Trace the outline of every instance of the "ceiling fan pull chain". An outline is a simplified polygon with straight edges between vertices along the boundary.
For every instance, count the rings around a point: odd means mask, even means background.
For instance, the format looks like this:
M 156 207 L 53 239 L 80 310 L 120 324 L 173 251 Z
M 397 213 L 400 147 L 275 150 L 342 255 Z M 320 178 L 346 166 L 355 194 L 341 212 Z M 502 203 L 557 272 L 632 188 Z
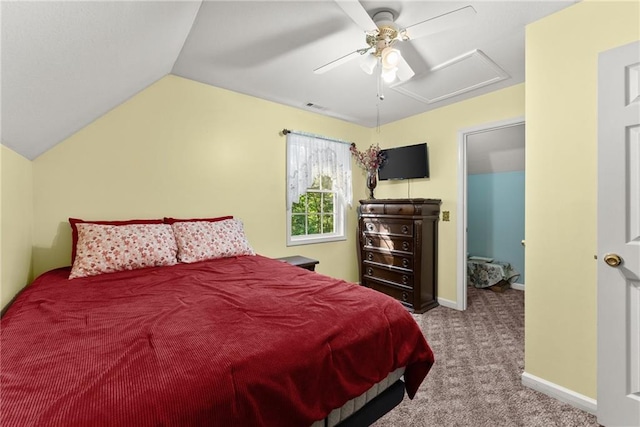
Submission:
M 377 76 L 377 95 L 379 100 L 384 100 L 383 87 L 382 71 L 383 71 L 382 65 L 381 58 L 378 57 Z

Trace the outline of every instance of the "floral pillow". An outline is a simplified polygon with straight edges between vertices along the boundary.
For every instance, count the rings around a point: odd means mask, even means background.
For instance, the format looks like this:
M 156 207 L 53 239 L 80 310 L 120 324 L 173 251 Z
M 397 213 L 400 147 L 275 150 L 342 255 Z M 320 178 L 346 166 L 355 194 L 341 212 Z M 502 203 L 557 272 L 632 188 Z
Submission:
M 69 218 L 69 222 L 72 230 L 72 246 L 71 263 L 73 264 L 75 260 L 77 249 L 78 235 L 77 224 L 82 223 L 86 223 L 108 225 L 120 225 L 143 224 L 162 224 L 164 223 L 163 219 L 139 219 L 125 220 L 107 221 L 103 221 L 85 220 L 77 218 Z
M 171 225 L 173 229 L 178 248 L 178 261 L 185 263 L 191 263 L 211 259 L 245 255 L 255 255 L 254 251 L 249 244 L 244 233 L 242 221 L 235 219 L 228 219 L 214 222 L 207 221 L 176 222 Z
M 148 267 L 173 265 L 177 263 L 177 246 L 171 226 L 167 224 L 106 225 L 85 223 L 77 223 L 78 236 L 77 251 L 70 275 L 70 279 L 126 270 L 132 270 Z

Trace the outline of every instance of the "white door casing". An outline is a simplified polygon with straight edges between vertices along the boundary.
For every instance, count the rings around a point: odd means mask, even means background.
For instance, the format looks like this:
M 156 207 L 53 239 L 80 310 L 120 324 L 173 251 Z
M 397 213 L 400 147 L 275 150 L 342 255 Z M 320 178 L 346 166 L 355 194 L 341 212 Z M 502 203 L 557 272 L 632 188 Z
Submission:
M 508 127 L 525 125 L 525 117 L 518 117 L 510 119 L 488 123 L 472 127 L 462 129 L 458 131 L 458 192 L 457 245 L 457 303 L 449 307 L 462 311 L 466 310 L 467 306 L 467 232 L 468 225 L 467 210 L 467 145 L 469 136 L 476 134 L 493 131 Z
M 640 426 L 640 41 L 602 52 L 599 57 L 598 82 L 598 278 L 597 292 L 598 322 L 597 402 L 598 422 L 608 427 L 617 426 Z M 616 264 L 618 255 L 622 262 L 615 267 L 606 263 Z

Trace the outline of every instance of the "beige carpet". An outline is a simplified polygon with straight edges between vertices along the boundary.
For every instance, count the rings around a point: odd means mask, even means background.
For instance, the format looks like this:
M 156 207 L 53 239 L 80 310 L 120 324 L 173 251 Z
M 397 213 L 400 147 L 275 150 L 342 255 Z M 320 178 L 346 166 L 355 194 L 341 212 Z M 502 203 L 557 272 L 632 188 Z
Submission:
M 375 423 L 375 427 L 466 426 L 545 426 L 579 427 L 598 426 L 596 417 L 521 385 L 521 377 L 524 367 L 524 292 L 510 289 L 503 293 L 469 288 L 468 308 L 465 312 L 439 307 L 415 316 L 435 354 L 436 362 L 414 399 L 405 398 L 402 403 Z

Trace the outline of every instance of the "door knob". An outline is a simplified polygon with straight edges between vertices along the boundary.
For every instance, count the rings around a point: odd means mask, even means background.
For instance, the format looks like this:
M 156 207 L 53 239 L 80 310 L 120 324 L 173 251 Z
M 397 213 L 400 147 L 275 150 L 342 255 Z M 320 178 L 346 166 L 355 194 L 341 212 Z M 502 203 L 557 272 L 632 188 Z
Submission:
M 622 259 L 619 255 L 615 254 L 607 254 L 604 256 L 604 260 L 606 264 L 612 267 L 616 267 L 620 265 L 621 264 L 623 260 Z

